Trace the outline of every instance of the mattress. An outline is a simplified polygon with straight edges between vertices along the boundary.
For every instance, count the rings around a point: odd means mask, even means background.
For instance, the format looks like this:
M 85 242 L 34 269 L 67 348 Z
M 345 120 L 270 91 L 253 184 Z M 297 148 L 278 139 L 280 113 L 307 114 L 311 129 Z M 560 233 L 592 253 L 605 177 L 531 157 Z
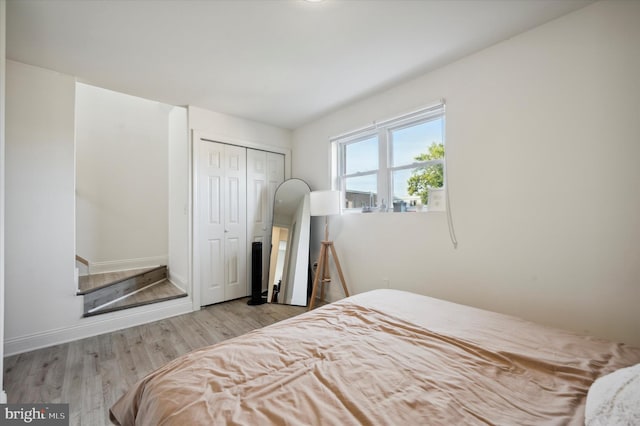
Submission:
M 143 378 L 114 404 L 110 411 L 112 422 L 122 425 L 303 425 L 532 424 L 584 424 L 585 403 L 588 390 L 595 379 L 618 369 L 640 362 L 640 349 L 536 324 L 513 317 L 406 292 L 391 290 L 376 290 L 350 297 L 264 328 L 182 356 Z

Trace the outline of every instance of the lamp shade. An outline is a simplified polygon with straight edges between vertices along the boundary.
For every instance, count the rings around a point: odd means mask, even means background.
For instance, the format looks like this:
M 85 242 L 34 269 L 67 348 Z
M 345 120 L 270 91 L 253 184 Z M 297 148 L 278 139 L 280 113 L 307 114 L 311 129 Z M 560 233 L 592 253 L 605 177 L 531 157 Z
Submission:
M 335 215 L 340 213 L 340 191 L 323 190 L 321 191 L 312 191 L 310 194 L 310 216 L 322 216 Z

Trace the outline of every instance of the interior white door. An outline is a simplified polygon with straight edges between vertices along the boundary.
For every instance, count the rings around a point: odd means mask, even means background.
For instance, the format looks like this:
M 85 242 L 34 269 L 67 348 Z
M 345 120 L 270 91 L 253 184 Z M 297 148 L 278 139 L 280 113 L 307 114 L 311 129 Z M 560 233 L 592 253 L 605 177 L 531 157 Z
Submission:
M 200 272 L 201 306 L 247 296 L 246 259 L 246 148 L 201 140 L 199 148 L 198 175 L 199 188 L 198 193 L 200 225 L 198 238 L 200 253 Z
M 207 305 L 224 301 L 224 284 L 225 280 L 224 265 L 224 240 L 225 236 L 224 219 L 224 154 L 224 144 L 216 143 L 201 140 L 199 143 L 198 176 L 199 226 L 199 234 L 197 240 L 199 244 L 200 262 L 199 266 L 201 294 L 201 305 Z
M 271 242 L 271 227 L 274 195 L 277 187 L 284 179 L 284 155 L 252 149 L 247 149 L 247 213 L 248 243 L 262 242 L 262 289 L 266 290 L 268 279 Z M 248 272 L 249 282 L 252 276 L 251 250 L 247 257 Z M 251 292 L 251 283 L 248 282 L 248 291 Z
M 265 232 L 268 221 L 267 203 L 267 171 L 266 152 L 252 149 L 247 149 L 247 195 L 248 223 L 250 236 L 261 235 L 264 230 Z
M 246 176 L 246 148 L 230 145 L 225 145 L 225 224 L 224 228 L 225 242 L 225 269 L 226 275 L 224 300 L 229 300 L 247 296 L 249 293 L 247 289 L 247 223 Z

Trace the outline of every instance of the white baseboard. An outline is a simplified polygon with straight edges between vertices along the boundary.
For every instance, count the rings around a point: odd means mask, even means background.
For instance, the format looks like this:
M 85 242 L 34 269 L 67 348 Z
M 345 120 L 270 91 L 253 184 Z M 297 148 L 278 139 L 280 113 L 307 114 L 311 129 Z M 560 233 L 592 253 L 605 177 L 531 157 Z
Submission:
M 78 261 L 76 261 L 75 264 L 76 268 L 78 271 L 78 275 L 81 276 L 85 276 L 89 274 L 89 271 L 88 266 Z
M 168 256 L 159 256 L 143 258 L 125 259 L 112 261 L 94 262 L 90 262 L 89 268 L 90 274 L 102 273 L 125 270 L 158 266 L 159 265 L 168 265 Z
M 6 339 L 4 345 L 4 356 L 9 356 L 33 350 L 110 332 L 167 318 L 191 312 L 193 311 L 192 299 L 187 297 L 114 312 L 84 319 L 85 323 L 70 327 L 57 329 L 29 335 Z
M 188 292 L 187 288 L 186 281 L 183 277 L 175 274 L 171 272 L 171 268 L 167 271 L 169 272 L 168 280 L 181 289 L 186 292 Z

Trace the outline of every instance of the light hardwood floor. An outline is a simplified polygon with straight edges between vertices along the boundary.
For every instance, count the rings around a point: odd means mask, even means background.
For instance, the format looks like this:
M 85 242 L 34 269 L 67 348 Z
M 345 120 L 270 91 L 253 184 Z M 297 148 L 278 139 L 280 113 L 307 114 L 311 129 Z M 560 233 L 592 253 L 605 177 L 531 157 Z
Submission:
M 196 312 L 89 338 L 4 358 L 4 383 L 9 403 L 70 403 L 70 425 L 94 426 L 109 425 L 108 409 L 130 386 L 150 372 L 176 357 L 192 350 L 234 337 L 306 311 L 306 307 L 267 304 L 249 307 L 245 298 L 208 307 Z

